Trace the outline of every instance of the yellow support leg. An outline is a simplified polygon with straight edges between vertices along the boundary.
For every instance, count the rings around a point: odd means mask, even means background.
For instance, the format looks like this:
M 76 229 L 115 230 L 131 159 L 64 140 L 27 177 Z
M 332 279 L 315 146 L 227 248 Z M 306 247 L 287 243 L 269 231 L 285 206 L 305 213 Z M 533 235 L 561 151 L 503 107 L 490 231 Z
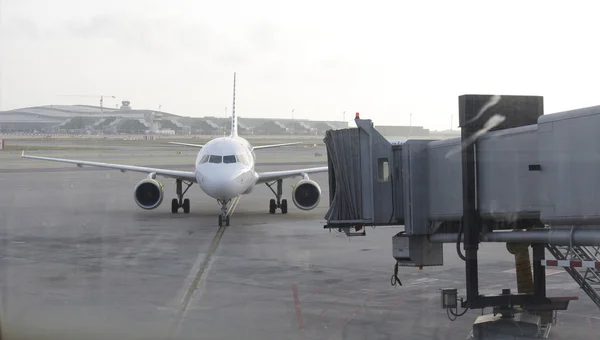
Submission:
M 532 271 L 532 267 L 530 259 L 529 244 L 525 244 L 507 243 L 506 247 L 509 252 L 515 256 L 515 265 L 517 281 L 518 293 L 522 293 L 531 294 L 535 291 Z M 542 323 L 550 323 L 552 320 L 552 312 L 538 312 L 530 314 L 536 314 L 540 316 Z
M 509 252 L 515 256 L 515 266 L 517 279 L 518 293 L 534 293 L 534 284 L 533 280 L 531 263 L 530 261 L 529 244 L 523 244 L 507 243 L 506 247 Z

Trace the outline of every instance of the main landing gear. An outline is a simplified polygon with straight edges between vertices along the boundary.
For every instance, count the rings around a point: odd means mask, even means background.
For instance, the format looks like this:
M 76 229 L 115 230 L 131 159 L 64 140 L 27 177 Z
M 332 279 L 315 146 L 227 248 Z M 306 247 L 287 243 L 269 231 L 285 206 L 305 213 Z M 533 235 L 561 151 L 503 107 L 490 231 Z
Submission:
M 230 225 L 230 217 L 228 214 L 228 204 L 229 204 L 231 200 L 217 200 L 218 202 L 221 206 L 221 213 L 218 217 L 218 221 L 219 227 L 228 226 Z
M 190 213 L 190 199 L 183 199 L 184 194 L 188 191 L 188 189 L 192 186 L 193 182 L 185 182 L 186 186 L 185 192 L 183 189 L 183 180 L 177 178 L 176 183 L 176 190 L 177 198 L 173 198 L 171 208 L 172 213 L 178 213 L 179 208 L 183 208 L 184 213 Z
M 269 205 L 269 213 L 274 214 L 279 207 L 282 214 L 286 214 L 288 209 L 287 200 L 285 199 L 281 199 L 282 195 L 282 185 L 283 179 L 278 180 L 270 183 L 265 183 L 274 194 L 276 197 L 276 199 L 271 199 Z M 272 185 L 277 183 L 277 191 L 273 190 Z

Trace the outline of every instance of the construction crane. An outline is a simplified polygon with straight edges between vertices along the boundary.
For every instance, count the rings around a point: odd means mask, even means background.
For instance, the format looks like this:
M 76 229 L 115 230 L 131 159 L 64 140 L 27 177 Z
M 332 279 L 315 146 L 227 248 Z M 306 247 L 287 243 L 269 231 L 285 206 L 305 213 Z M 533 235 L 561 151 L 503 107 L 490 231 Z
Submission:
M 59 96 L 78 97 L 97 98 L 99 97 L 100 99 L 100 104 L 101 114 L 103 114 L 103 105 L 104 97 L 109 97 L 114 99 L 116 98 L 115 96 L 99 95 L 74 95 L 68 94 L 70 95 L 61 95 Z

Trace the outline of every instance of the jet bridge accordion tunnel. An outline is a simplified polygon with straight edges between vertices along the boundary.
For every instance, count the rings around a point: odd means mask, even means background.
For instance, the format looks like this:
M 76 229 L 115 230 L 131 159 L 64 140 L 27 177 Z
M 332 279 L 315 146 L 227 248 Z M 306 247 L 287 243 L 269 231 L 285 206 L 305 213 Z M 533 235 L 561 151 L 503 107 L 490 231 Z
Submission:
M 325 140 L 329 165 L 330 207 L 325 216 L 326 228 L 342 230 L 351 236 L 365 236 L 365 226 L 404 225 L 404 230 L 393 237 L 393 255 L 398 266 L 443 266 L 443 243 L 456 243 L 459 255 L 465 262 L 467 299 L 461 303 L 464 308 L 505 307 L 519 307 L 531 310 L 551 310 L 566 309 L 570 298 L 547 298 L 545 288 L 545 247 L 560 260 L 568 260 L 560 250 L 567 248 L 574 254 L 581 253 L 581 247 L 600 246 L 600 119 L 600 106 L 543 115 L 543 98 L 538 96 L 463 95 L 459 97 L 459 118 L 462 137 L 442 140 L 422 140 L 412 139 L 392 144 L 375 129 L 371 120 L 355 117 L 356 128 L 326 131 Z M 520 292 L 489 296 L 479 295 L 477 257 L 480 242 L 503 242 L 515 257 Z M 596 290 L 583 287 L 586 280 L 582 279 L 580 284 L 593 299 Z M 597 251 L 586 258 L 576 258 L 585 261 L 596 261 Z M 529 262 L 529 246 L 533 251 L 533 262 Z M 600 296 L 595 301 L 600 307 Z

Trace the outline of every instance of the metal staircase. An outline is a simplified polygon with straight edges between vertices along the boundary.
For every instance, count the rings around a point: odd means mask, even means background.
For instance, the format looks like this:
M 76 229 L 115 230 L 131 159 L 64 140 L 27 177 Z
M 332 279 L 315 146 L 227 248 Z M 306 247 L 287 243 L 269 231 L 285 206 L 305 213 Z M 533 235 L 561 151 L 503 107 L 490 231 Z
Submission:
M 575 267 L 569 266 L 564 268 L 572 277 L 600 309 L 600 297 L 599 293 L 600 287 L 600 270 L 594 267 Z M 545 246 L 551 254 L 558 260 L 596 262 L 600 261 L 600 246 L 556 246 L 548 244 Z

